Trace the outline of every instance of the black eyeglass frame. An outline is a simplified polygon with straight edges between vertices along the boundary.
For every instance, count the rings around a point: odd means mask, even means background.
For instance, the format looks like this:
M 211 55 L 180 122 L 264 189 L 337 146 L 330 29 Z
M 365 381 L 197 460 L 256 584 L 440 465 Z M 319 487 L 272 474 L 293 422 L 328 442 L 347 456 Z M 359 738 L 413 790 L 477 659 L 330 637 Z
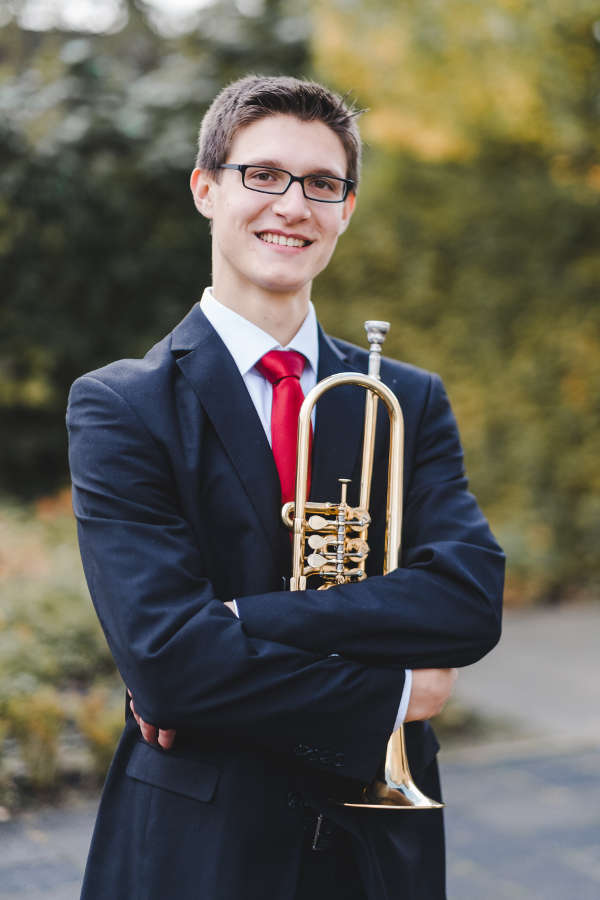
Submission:
M 286 193 L 292 183 L 297 182 L 301 185 L 302 191 L 304 196 L 307 200 L 324 203 L 339 203 L 344 202 L 348 194 L 355 184 L 353 180 L 330 175 L 322 174 L 322 177 L 343 183 L 344 187 L 343 195 L 340 199 L 330 200 L 322 198 L 318 198 L 307 196 L 304 183 L 305 179 L 310 178 L 318 177 L 320 173 L 310 173 L 304 176 L 297 176 L 286 170 L 281 168 L 270 166 L 262 166 L 254 164 L 222 164 L 217 167 L 223 169 L 237 170 L 241 173 L 243 186 L 248 190 L 280 196 Z M 262 189 L 251 187 L 246 184 L 245 177 L 246 170 L 253 168 L 268 171 L 282 172 L 289 176 L 289 182 L 283 191 L 275 191 Z

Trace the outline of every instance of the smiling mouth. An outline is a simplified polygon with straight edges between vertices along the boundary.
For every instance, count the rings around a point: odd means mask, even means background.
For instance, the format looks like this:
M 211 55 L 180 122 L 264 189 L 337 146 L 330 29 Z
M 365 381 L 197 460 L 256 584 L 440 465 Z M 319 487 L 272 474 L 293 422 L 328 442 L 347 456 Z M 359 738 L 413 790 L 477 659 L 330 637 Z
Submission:
M 256 234 L 257 238 L 266 243 L 272 243 L 280 246 L 299 247 L 304 247 L 308 246 L 313 242 L 309 240 L 266 231 L 267 232 L 261 232 Z

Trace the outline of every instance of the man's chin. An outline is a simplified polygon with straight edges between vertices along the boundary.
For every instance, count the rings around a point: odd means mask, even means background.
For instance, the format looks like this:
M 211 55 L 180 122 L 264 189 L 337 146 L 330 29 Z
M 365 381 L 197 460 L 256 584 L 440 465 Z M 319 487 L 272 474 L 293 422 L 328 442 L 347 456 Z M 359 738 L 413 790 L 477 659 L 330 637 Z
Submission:
M 269 294 L 285 297 L 288 296 L 292 297 L 304 293 L 310 294 L 310 286 L 312 281 L 294 279 L 268 278 L 264 278 L 256 282 L 256 286 Z
M 289 266 L 287 271 L 275 271 L 267 273 L 263 271 L 255 281 L 256 286 L 269 293 L 281 295 L 296 295 L 305 292 L 309 295 L 312 283 L 314 279 L 324 267 L 324 266 L 316 270 L 312 266 L 310 273 L 303 273 L 289 271 Z

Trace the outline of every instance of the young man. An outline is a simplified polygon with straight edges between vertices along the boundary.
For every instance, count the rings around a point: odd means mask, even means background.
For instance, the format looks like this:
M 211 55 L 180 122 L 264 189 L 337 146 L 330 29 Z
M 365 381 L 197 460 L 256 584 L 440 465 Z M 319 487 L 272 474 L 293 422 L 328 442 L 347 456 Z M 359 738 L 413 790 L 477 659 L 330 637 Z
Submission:
M 291 572 L 290 538 L 279 517 L 282 500 L 291 497 L 290 433 L 303 392 L 334 371 L 366 371 L 368 353 L 323 334 L 310 301 L 312 279 L 326 266 L 354 211 L 361 148 L 354 115 L 341 99 L 320 85 L 293 79 L 250 76 L 226 87 L 202 121 L 198 159 L 191 181 L 195 206 L 212 224 L 213 284 L 181 323 L 141 360 L 121 360 L 76 381 L 69 403 L 70 458 L 82 556 L 91 594 L 117 665 L 134 699 L 105 787 L 84 882 L 83 897 L 197 900 L 392 900 L 440 900 L 445 896 L 442 817 L 439 811 L 386 812 L 350 809 L 331 800 L 374 778 L 393 728 L 405 719 L 411 770 L 421 789 L 439 798 L 435 739 L 426 719 L 440 710 L 453 684 L 453 667 L 474 663 L 498 641 L 504 559 L 466 485 L 455 423 L 439 378 L 398 362 L 383 360 L 382 378 L 398 395 L 405 417 L 405 511 L 402 568 L 323 592 L 282 590 Z M 335 500 L 340 476 L 359 477 L 363 391 L 350 385 L 323 396 L 314 423 L 311 497 Z M 372 572 L 381 571 L 386 487 L 386 438 L 383 427 L 377 437 L 372 497 Z

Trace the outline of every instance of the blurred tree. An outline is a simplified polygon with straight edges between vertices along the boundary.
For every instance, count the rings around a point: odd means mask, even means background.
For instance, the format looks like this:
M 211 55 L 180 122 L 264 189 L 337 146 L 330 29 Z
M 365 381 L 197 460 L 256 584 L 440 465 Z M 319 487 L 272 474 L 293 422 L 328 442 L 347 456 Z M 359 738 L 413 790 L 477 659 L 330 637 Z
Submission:
M 596 4 L 583 0 L 568 5 L 520 0 L 450 3 L 335 0 L 316 4 L 315 63 L 319 75 L 340 88 L 354 87 L 359 103 L 370 107 L 362 128 L 369 141 L 358 212 L 330 267 L 318 282 L 319 306 L 323 320 L 340 332 L 340 297 L 345 297 L 342 330 L 356 341 L 365 314 L 388 318 L 395 323 L 385 350 L 443 375 L 457 411 L 473 485 L 509 555 L 509 599 L 519 603 L 534 597 L 552 598 L 598 584 L 600 564 L 595 548 L 600 536 L 600 469 L 597 462 L 600 421 L 599 191 L 600 31 Z
M 600 475 L 596 459 L 600 422 L 599 201 L 600 19 L 593 0 L 453 0 L 313 0 L 311 7 L 286 0 L 221 0 L 176 24 L 151 0 L 109 0 L 116 11 L 110 33 L 42 32 L 16 26 L 26 1 L 0 5 L 4 29 L 1 35 L 0 246 L 5 301 L 0 308 L 0 403 L 4 440 L 0 446 L 0 490 L 30 494 L 53 488 L 67 477 L 63 412 L 69 383 L 79 374 L 118 356 L 141 354 L 186 311 L 210 276 L 208 232 L 193 210 L 186 190 L 197 126 L 206 105 L 224 82 L 250 70 L 316 75 L 370 108 L 361 126 L 368 143 L 358 214 L 315 292 L 321 318 L 332 331 L 362 344 L 362 319 L 375 314 L 393 321 L 388 351 L 444 375 L 460 421 L 472 483 L 509 553 L 512 598 L 551 597 L 598 583 L 600 566 L 596 550 L 600 529 Z
M 316 18 L 313 41 L 317 65 L 322 76 L 343 86 L 356 85 L 360 100 L 372 110 L 364 125 L 364 137 L 388 148 L 411 150 L 423 159 L 461 159 L 476 154 L 482 139 L 517 141 L 577 156 L 596 156 L 600 126 L 598 119 L 598 92 L 600 88 L 598 4 L 592 0 L 572 0 L 568 5 L 556 0 L 457 0 L 447 4 L 436 0 L 368 0 L 315 0 Z
M 114 33 L 94 35 L 27 31 L 9 22 L 0 37 L 4 57 L 2 99 L 4 122 L 0 134 L 0 240 L 4 302 L 0 310 L 0 407 L 5 438 L 0 445 L 0 491 L 29 496 L 52 489 L 67 479 L 64 413 L 68 388 L 75 377 L 116 357 L 141 355 L 186 312 L 210 278 L 210 246 L 207 228 L 192 208 L 188 187 L 198 124 L 207 105 L 223 83 L 249 70 L 301 72 L 306 66 L 306 25 L 301 5 L 279 0 L 241 4 L 225 0 L 199 12 L 195 31 L 166 39 L 151 25 L 150 4 L 129 1 L 123 27 Z

